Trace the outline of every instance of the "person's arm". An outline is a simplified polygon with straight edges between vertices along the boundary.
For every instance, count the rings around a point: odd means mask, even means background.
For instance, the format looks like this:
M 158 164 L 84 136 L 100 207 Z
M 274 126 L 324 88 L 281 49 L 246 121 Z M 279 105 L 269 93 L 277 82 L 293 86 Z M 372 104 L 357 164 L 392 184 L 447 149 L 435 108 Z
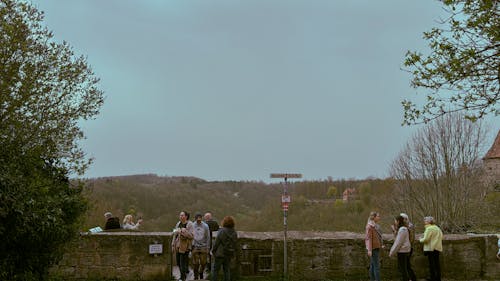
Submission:
M 179 223 L 178 221 L 175 226 L 172 232 L 173 233 L 172 238 L 172 242 L 171 244 L 173 250 L 175 246 L 175 242 L 178 234 L 179 228 L 178 230 Z
M 368 225 L 367 225 L 366 229 L 365 240 L 365 245 L 369 256 L 371 257 L 372 253 L 372 242 L 373 232 L 373 228 Z
M 204 227 L 205 233 L 204 238 L 205 236 L 205 242 L 207 250 L 208 251 L 210 251 L 210 241 L 211 243 L 210 238 L 211 240 L 210 230 L 207 224 L 204 225 L 207 227 Z
M 426 243 L 430 241 L 432 235 L 429 227 L 427 227 L 424 232 L 423 237 L 419 240 L 421 244 L 422 243 Z
M 224 235 L 224 233 L 223 231 L 219 231 L 216 238 L 211 250 L 211 255 L 215 256 L 215 254 L 217 251 L 217 250 L 221 243 L 222 239 Z

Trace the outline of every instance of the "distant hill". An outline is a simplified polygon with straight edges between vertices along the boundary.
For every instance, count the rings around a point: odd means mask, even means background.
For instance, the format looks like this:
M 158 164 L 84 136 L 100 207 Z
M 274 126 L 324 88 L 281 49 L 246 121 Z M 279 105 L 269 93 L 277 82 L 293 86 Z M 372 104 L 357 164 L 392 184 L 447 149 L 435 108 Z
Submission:
M 250 231 L 279 231 L 283 229 L 283 213 L 281 207 L 282 184 L 269 184 L 253 181 L 207 181 L 194 177 L 163 177 L 152 174 L 134 175 L 86 179 L 86 194 L 91 204 L 85 223 L 84 230 L 104 223 L 103 213 L 110 211 L 121 219 L 130 212 L 135 218 L 142 217 L 144 221 L 142 231 L 170 231 L 178 220 L 178 213 L 183 210 L 188 211 L 193 219 L 196 212 L 212 211 L 219 222 L 226 214 L 236 217 L 236 229 Z M 293 230 L 334 230 L 363 231 L 370 208 L 370 197 L 372 185 L 378 183 L 379 187 L 388 183 L 384 180 L 370 179 L 371 180 L 309 181 L 297 182 L 289 184 L 289 192 L 292 198 L 288 214 L 288 229 Z M 369 182 L 364 201 L 359 200 L 344 203 L 340 198 L 344 189 L 358 187 L 365 182 Z M 327 196 L 328 189 L 334 185 L 338 191 L 334 198 Z

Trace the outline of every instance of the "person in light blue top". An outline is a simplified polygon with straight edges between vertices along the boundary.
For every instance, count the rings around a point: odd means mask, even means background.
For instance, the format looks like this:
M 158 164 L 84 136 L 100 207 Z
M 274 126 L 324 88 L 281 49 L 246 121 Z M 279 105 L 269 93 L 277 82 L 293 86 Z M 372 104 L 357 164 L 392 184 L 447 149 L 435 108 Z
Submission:
M 198 212 L 195 216 L 195 220 L 193 224 L 194 228 L 194 234 L 192 254 L 192 262 L 194 274 L 194 279 L 203 279 L 203 273 L 206 266 L 208 256 L 210 247 L 210 235 L 209 226 L 202 219 L 202 214 Z

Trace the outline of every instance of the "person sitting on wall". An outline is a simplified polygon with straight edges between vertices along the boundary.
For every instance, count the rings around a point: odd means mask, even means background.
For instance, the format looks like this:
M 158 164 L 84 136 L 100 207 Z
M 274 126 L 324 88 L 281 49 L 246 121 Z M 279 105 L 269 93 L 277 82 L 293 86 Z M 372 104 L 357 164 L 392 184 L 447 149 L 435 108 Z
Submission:
M 117 217 L 113 217 L 112 213 L 111 212 L 107 212 L 103 215 L 106 219 L 106 223 L 104 229 L 104 230 L 119 229 L 121 228 L 119 218 Z
M 128 230 L 138 230 L 143 220 L 141 219 L 138 220 L 137 223 L 134 223 L 132 215 L 129 214 L 125 216 L 123 222 L 123 229 Z

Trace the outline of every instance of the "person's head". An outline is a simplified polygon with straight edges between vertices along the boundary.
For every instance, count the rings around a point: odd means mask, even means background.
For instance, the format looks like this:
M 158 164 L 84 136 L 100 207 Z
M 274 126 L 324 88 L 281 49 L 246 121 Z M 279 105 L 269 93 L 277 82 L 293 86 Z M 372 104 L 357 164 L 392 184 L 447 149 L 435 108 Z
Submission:
M 405 218 L 403 216 L 399 215 L 395 217 L 395 223 L 398 229 L 401 227 L 406 225 L 405 220 Z
M 234 218 L 231 216 L 225 216 L 222 222 L 221 223 L 222 227 L 233 228 L 234 228 L 235 224 Z
M 381 218 L 379 213 L 374 211 L 372 211 L 369 216 L 368 221 L 368 222 L 372 221 L 376 223 L 381 220 L 379 219 Z
M 195 216 L 195 220 L 197 223 L 201 223 L 202 221 L 202 214 L 200 213 L 196 213 Z
M 105 219 L 108 219 L 112 217 L 113 216 L 111 212 L 106 212 L 104 215 Z
M 187 212 L 185 211 L 181 211 L 179 215 L 179 218 L 182 223 L 185 223 L 189 218 L 189 216 Z
M 433 217 L 431 216 L 428 216 L 424 217 L 424 223 L 427 224 L 434 224 L 435 222 Z
M 132 222 L 132 215 L 129 214 L 125 216 L 123 222 L 123 224 L 130 223 Z
M 410 220 L 409 221 L 409 216 L 405 213 L 400 213 L 400 217 L 401 215 L 404 219 L 405 223 L 409 224 Z
M 204 215 L 204 219 L 205 221 L 209 221 L 212 220 L 212 213 L 209 211 L 207 211 Z

